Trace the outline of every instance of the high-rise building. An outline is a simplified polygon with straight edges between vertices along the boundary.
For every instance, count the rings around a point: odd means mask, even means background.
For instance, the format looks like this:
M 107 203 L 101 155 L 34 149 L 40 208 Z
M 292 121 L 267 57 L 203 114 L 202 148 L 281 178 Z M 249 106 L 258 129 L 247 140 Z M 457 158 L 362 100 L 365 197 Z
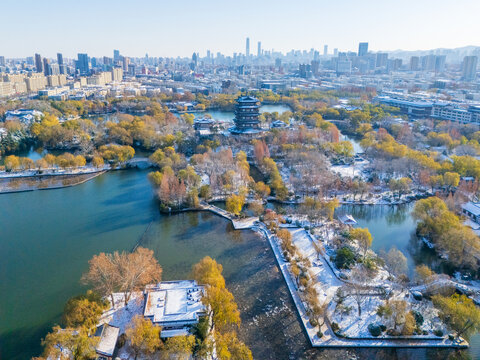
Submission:
M 247 36 L 246 41 L 246 56 L 249 57 L 250 53 L 250 40 Z
M 89 65 L 88 56 L 87 54 L 82 54 L 80 53 L 76 56 L 78 56 L 78 59 L 76 63 L 76 69 L 79 71 L 80 75 L 88 75 L 90 71 Z
M 334 48 L 334 56 L 335 58 L 338 54 L 338 48 Z
M 49 70 L 49 75 L 59 75 L 60 73 L 60 66 L 57 64 L 49 64 L 48 68 Z
M 359 45 L 358 52 L 358 56 L 363 56 L 367 55 L 368 51 L 368 42 L 360 42 Z
M 122 63 L 123 71 L 127 73 L 128 73 L 128 67 L 130 63 L 129 58 L 124 56 L 123 55 Z
M 352 61 L 347 58 L 348 57 L 344 57 L 340 58 L 340 56 L 337 60 L 336 65 L 336 69 L 335 69 L 337 74 L 349 74 L 351 73 L 352 65 Z
M 112 68 L 112 80 L 115 81 L 122 81 L 123 75 L 123 69 L 119 67 L 114 67 L 116 68 Z
M 421 57 L 421 66 L 423 71 L 435 71 L 436 56 L 432 54 L 428 55 L 426 55 Z
M 262 54 L 261 43 L 262 42 L 258 41 L 257 48 L 257 55 L 259 58 Z
M 410 59 L 410 70 L 413 71 L 418 71 L 420 66 L 420 58 L 417 56 L 412 56 Z
M 113 61 L 116 62 L 120 61 L 121 60 L 120 57 L 120 51 L 118 50 L 114 50 L 113 53 L 114 54 L 113 57 Z
M 135 64 L 130 64 L 129 62 L 128 67 L 128 74 L 131 76 L 135 76 L 136 72 L 136 68 Z
M 42 73 L 43 71 L 43 67 L 42 58 L 40 54 L 35 54 L 35 60 L 36 72 L 38 73 Z
M 198 57 L 197 53 L 194 52 L 192 56 L 192 62 L 190 66 L 191 68 L 191 70 L 195 70 L 196 66 L 197 68 L 198 62 Z
M 384 67 L 387 65 L 388 59 L 388 53 L 377 53 L 376 60 L 376 67 Z
M 445 70 L 446 59 L 446 55 L 437 55 L 435 61 L 435 72 L 438 73 L 443 73 Z
M 66 72 L 66 68 L 63 61 L 63 55 L 61 53 L 57 53 L 57 60 L 60 74 L 65 74 Z
M 5 58 L 4 56 L 0 56 L 0 66 L 4 66 L 6 65 Z
M 43 58 L 43 65 L 44 75 L 47 76 L 51 75 L 50 62 L 50 60 L 46 58 Z
M 323 55 L 326 56 L 328 55 L 328 45 L 324 45 L 324 48 Z
M 476 79 L 476 73 L 478 58 L 477 56 L 465 56 L 462 65 L 462 76 L 463 80 L 467 81 L 471 81 Z

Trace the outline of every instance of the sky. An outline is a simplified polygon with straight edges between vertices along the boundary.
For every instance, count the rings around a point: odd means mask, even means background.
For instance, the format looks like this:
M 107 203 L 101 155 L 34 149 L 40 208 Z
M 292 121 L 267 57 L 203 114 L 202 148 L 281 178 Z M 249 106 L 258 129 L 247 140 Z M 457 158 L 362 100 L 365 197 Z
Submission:
M 38 53 L 46 57 L 55 57 L 58 51 L 68 58 L 76 57 L 77 53 L 87 53 L 91 56 L 113 56 L 113 49 L 119 49 L 122 55 L 135 57 L 152 56 L 172 57 L 181 56 L 191 56 L 194 51 L 205 57 L 207 49 L 229 55 L 235 52 L 245 52 L 245 38 L 250 37 L 250 52 L 256 54 L 258 41 L 262 42 L 262 49 L 286 52 L 292 49 L 317 49 L 323 52 L 323 46 L 327 44 L 331 53 L 335 47 L 341 51 L 358 50 L 358 42 L 367 41 L 371 51 L 406 50 L 427 50 L 437 48 L 451 48 L 480 44 L 479 0 L 255 0 L 168 0 L 45 0 L 1 0 L 0 5 L 0 55 L 8 57 L 26 57 Z

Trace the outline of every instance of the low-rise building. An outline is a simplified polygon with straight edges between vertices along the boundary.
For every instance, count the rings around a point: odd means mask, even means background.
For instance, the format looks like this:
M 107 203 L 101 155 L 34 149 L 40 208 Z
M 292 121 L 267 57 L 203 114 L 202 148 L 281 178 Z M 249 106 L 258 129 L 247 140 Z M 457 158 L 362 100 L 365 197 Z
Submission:
M 198 323 L 200 317 L 206 315 L 206 309 L 201 300 L 204 293 L 204 287 L 199 285 L 193 280 L 185 280 L 183 281 L 171 281 L 161 282 L 155 286 L 148 288 L 146 298 L 144 312 L 144 317 L 150 319 L 154 325 L 162 326 L 161 337 L 169 337 L 183 335 L 188 335 L 190 327 Z
M 36 120 L 40 120 L 43 115 L 43 113 L 39 111 L 30 109 L 19 109 L 15 110 L 12 110 L 6 111 L 5 116 L 5 121 L 15 120 L 24 123 L 29 124 Z
M 472 114 L 467 110 L 453 105 L 448 103 L 434 103 L 432 111 L 432 116 L 439 119 L 446 120 L 463 123 L 472 123 Z
M 100 336 L 100 340 L 97 346 L 96 345 L 97 360 L 112 360 L 114 353 L 120 329 L 117 327 L 106 324 L 100 326 L 97 330 L 96 336 Z
M 480 224 L 480 203 L 468 202 L 462 205 L 462 214 L 466 216 L 471 220 L 475 222 Z

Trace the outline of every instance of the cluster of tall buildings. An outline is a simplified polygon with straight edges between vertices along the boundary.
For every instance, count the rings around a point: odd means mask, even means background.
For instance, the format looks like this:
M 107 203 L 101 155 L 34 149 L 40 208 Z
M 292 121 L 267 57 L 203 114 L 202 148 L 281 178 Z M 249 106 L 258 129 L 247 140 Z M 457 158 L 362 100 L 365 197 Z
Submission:
M 90 57 L 85 53 L 78 53 L 77 58 L 73 62 L 73 66 L 67 66 L 64 62 L 63 55 L 60 53 L 57 54 L 57 59 L 56 63 L 50 59 L 44 58 L 39 54 L 35 54 L 34 59 L 34 67 L 37 73 L 43 73 L 45 76 L 63 74 L 69 75 L 88 76 L 99 71 L 110 71 L 115 67 L 121 67 L 125 73 L 134 72 L 135 69 L 132 69 L 129 58 L 121 55 L 119 50 L 114 50 L 113 58 L 106 57 L 100 58 Z
M 247 58 L 249 57 L 253 54 L 250 53 L 250 38 L 248 37 L 247 36 L 246 41 L 245 55 Z M 255 56 L 259 57 L 263 55 L 262 46 L 261 41 L 258 41 L 257 44 L 257 55 Z
M 414 71 L 425 71 L 429 72 L 442 73 L 445 71 L 446 61 L 446 55 L 439 55 L 429 54 L 431 55 L 420 56 L 422 57 L 416 56 L 412 56 L 410 59 L 410 63 L 409 70 Z
M 359 74 L 381 74 L 390 73 L 393 71 L 408 71 L 429 72 L 437 74 L 444 74 L 447 69 L 446 64 L 447 56 L 432 54 L 421 56 L 411 56 L 409 63 L 404 64 L 403 59 L 399 58 L 390 58 L 388 52 L 370 52 L 368 42 L 360 42 L 358 46 L 358 51 L 340 52 L 335 49 L 333 56 L 328 56 L 328 48 L 325 44 L 323 57 L 321 59 L 318 51 L 313 50 L 313 60 L 309 63 L 300 63 L 298 69 L 299 77 L 308 78 L 317 74 L 320 70 L 335 71 L 337 75 L 347 75 L 352 73 Z M 465 56 L 461 66 L 461 80 L 466 81 L 472 81 L 476 79 L 477 64 L 478 58 L 474 55 L 469 56 Z

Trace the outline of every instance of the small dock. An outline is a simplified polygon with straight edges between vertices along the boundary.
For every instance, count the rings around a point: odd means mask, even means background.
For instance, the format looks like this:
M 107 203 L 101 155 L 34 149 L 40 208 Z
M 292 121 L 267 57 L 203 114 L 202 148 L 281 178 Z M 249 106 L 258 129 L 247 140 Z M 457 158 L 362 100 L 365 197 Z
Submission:
M 239 230 L 250 229 L 259 221 L 259 217 L 237 218 L 225 210 L 213 205 L 203 202 L 202 203 L 202 210 L 209 211 L 214 213 L 227 219 L 231 221 L 234 229 Z

